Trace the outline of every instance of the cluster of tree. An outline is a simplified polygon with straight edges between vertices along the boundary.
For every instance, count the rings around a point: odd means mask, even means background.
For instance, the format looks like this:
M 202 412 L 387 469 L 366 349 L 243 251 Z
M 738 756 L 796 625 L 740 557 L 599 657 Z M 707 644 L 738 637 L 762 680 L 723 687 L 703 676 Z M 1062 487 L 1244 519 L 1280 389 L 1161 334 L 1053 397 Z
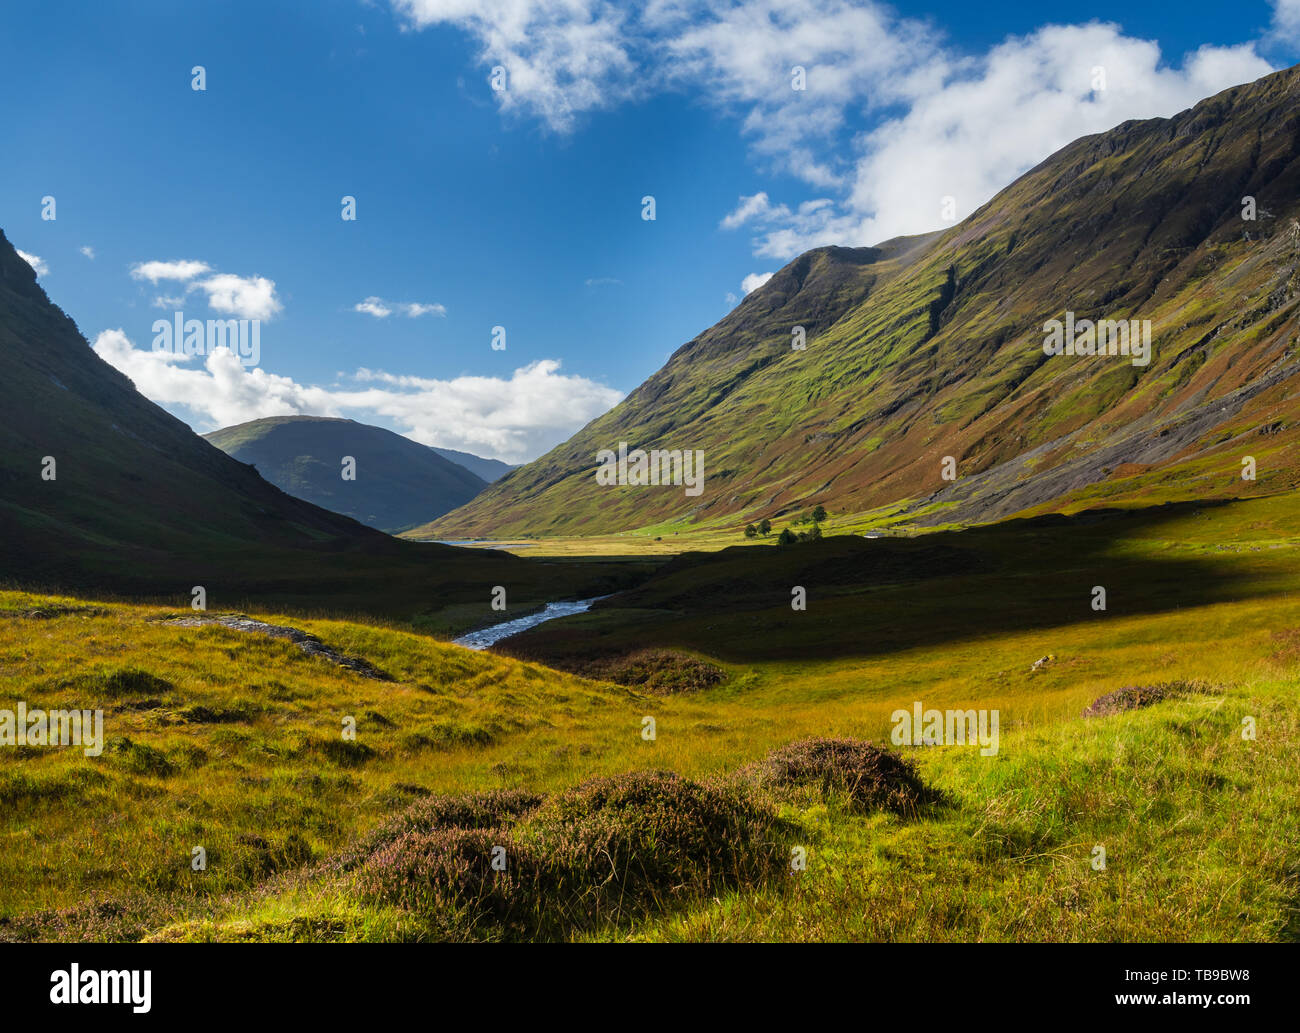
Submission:
M 804 541 L 817 540 L 824 537 L 819 524 L 827 519 L 827 510 L 820 504 L 813 510 L 793 522 L 794 526 L 811 523 L 812 527 L 809 531 L 795 532 L 789 527 L 782 530 L 778 537 L 778 544 L 784 545 Z M 771 534 L 771 520 L 765 519 L 757 526 L 753 524 L 747 525 L 744 531 L 745 537 L 751 539 L 759 536 L 766 537 Z

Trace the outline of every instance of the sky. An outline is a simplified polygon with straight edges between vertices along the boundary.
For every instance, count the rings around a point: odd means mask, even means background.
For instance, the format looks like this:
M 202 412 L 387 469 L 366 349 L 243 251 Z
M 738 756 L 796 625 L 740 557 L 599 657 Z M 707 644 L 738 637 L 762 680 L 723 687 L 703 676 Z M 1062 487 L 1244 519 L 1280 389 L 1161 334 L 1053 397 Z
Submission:
M 52 0 L 0 9 L 0 226 L 100 356 L 127 374 L 142 392 L 202 433 L 259 417 L 297 413 L 347 417 L 389 428 L 419 441 L 518 463 L 536 458 L 608 409 L 802 250 L 828 244 L 860 246 L 952 225 L 1067 142 L 1130 119 L 1171 115 L 1214 93 L 1300 61 L 1300 0 L 1222 2 L 925 2 L 886 6 L 864 0 L 642 0 L 315 0 L 311 4 L 234 0 Z M 239 356 L 207 340 L 187 355 L 155 327 L 181 320 L 257 319 L 258 347 Z

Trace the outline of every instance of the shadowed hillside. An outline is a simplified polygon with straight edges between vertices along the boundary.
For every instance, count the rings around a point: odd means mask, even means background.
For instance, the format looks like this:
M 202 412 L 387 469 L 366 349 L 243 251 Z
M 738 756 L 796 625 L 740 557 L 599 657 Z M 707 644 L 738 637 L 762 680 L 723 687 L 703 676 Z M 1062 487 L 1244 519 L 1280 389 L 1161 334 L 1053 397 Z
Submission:
M 487 485 L 485 480 L 428 447 L 385 429 L 350 420 L 307 416 L 283 416 L 255 420 L 204 435 L 206 439 L 236 459 L 254 466 L 262 476 L 292 495 L 390 533 L 405 530 L 467 502 Z M 353 480 L 342 477 L 344 457 L 354 459 Z

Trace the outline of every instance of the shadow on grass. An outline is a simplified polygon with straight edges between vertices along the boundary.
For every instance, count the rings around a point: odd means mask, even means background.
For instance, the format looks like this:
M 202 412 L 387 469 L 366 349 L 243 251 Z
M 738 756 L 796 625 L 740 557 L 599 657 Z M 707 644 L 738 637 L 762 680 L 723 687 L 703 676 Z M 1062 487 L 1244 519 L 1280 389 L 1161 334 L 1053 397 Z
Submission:
M 715 553 L 688 553 L 671 560 L 641 585 L 595 605 L 587 614 L 550 623 L 500 643 L 499 653 L 577 670 L 601 658 L 650 647 L 687 647 L 730 662 L 873 656 L 1007 633 L 1153 614 L 1266 594 L 1258 579 L 1261 569 L 1283 576 L 1290 571 L 1289 554 L 1195 556 L 1123 547 L 1139 537 L 1150 538 L 1171 521 L 1234 502 L 1174 503 L 1143 510 L 1094 510 L 1072 516 L 1052 515 L 908 538 L 865 539 L 847 535 L 775 548 L 734 547 Z M 795 588 L 805 589 L 808 609 L 797 612 L 790 607 Z M 1105 589 L 1105 611 L 1094 610 L 1097 587 Z

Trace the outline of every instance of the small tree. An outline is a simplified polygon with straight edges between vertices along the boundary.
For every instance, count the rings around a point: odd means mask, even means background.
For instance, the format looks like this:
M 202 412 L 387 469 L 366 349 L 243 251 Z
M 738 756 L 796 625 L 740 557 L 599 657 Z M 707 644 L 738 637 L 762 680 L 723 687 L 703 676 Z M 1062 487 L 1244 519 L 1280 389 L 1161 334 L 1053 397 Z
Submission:
M 771 534 L 771 523 L 770 519 L 763 519 L 759 526 L 759 533 L 764 536 Z
M 816 523 L 824 522 L 827 518 L 827 512 L 823 506 L 819 504 L 814 510 L 812 516 L 813 521 Z
M 778 538 L 778 544 L 785 545 L 793 544 L 798 541 L 796 536 L 789 527 L 782 530 Z
M 751 539 L 757 536 L 759 530 L 752 524 L 748 524 L 744 530 L 745 537 Z
M 820 540 L 823 536 L 820 526 L 816 523 L 814 523 L 811 529 L 807 534 L 808 540 Z

